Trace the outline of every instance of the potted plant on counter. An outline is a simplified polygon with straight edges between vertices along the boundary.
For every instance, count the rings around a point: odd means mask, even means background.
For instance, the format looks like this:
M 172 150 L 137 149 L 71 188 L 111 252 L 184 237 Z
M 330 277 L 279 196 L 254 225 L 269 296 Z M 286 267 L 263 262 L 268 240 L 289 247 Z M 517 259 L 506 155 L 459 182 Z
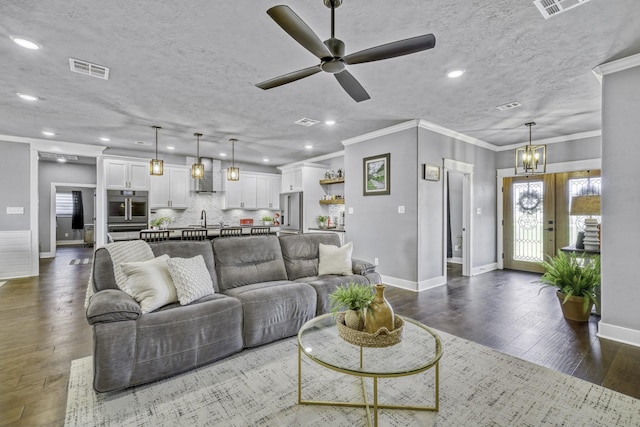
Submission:
M 564 317 L 568 319 L 583 322 L 588 321 L 593 304 L 597 304 L 596 297 L 596 291 L 600 284 L 600 255 L 589 255 L 578 258 L 575 253 L 568 254 L 559 250 L 556 256 L 550 257 L 548 261 L 544 261 L 541 265 L 545 268 L 545 272 L 541 278 L 544 287 L 557 287 L 557 296 L 560 302 Z
M 168 226 L 173 220 L 173 218 L 169 217 L 158 217 L 153 219 L 149 222 L 151 229 L 166 229 Z
M 263 225 L 268 226 L 272 225 L 273 221 L 273 217 L 269 216 L 264 216 L 260 219 L 263 221 Z
M 332 312 L 335 316 L 341 310 L 346 309 L 345 314 L 345 326 L 360 331 L 364 330 L 366 313 L 375 296 L 374 290 L 372 286 L 367 284 L 361 284 L 352 282 L 345 286 L 339 286 L 329 296 Z
M 319 228 L 326 228 L 327 226 L 328 216 L 320 215 L 319 214 L 316 218 L 316 221 Z

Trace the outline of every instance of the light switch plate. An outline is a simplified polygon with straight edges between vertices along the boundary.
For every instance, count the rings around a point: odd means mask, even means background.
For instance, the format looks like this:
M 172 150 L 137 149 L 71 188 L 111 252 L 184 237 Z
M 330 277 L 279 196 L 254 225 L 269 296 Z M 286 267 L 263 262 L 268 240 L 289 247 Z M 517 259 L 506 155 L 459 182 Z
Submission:
M 6 213 L 9 214 L 24 214 L 24 207 L 7 207 L 6 209 Z
M 348 214 L 353 214 L 354 212 L 354 211 L 353 207 L 349 207 L 348 210 Z
M 405 213 L 405 206 L 401 205 L 399 206 L 398 207 L 398 213 L 403 214 Z

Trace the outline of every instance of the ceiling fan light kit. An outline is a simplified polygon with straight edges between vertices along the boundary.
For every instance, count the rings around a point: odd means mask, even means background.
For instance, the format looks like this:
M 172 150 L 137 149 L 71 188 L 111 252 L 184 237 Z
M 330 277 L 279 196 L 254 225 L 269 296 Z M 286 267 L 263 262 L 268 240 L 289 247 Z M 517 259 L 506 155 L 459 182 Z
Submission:
M 358 103 L 371 98 L 364 88 L 347 69 L 348 65 L 377 61 L 410 54 L 433 48 L 435 44 L 435 37 L 432 33 L 381 45 L 354 53 L 345 56 L 345 43 L 335 37 L 335 9 L 342 4 L 342 0 L 323 0 L 325 6 L 331 9 L 331 37 L 323 42 L 300 17 L 287 6 L 283 5 L 275 6 L 267 10 L 267 14 L 286 32 L 295 40 L 320 60 L 320 64 L 293 72 L 256 84 L 260 88 L 265 90 L 270 89 L 302 79 L 323 71 L 333 75 L 346 92 Z
M 525 123 L 525 126 L 529 127 L 529 144 L 515 149 L 515 175 L 529 175 L 542 174 L 546 173 L 546 145 L 532 145 L 531 128 L 537 124 L 534 122 Z
M 163 176 L 163 160 L 158 160 L 158 129 L 162 128 L 158 126 L 152 126 L 153 129 L 155 129 L 155 158 L 150 161 L 150 175 L 155 176 Z

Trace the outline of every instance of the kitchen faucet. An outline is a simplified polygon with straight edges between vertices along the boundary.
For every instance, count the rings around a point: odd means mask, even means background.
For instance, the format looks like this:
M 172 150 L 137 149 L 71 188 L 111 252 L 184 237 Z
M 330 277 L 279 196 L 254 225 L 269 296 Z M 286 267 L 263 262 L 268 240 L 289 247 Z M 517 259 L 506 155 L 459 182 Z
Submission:
M 205 228 L 207 227 L 206 215 L 206 211 L 203 209 L 201 212 L 200 222 L 201 220 L 201 226 Z

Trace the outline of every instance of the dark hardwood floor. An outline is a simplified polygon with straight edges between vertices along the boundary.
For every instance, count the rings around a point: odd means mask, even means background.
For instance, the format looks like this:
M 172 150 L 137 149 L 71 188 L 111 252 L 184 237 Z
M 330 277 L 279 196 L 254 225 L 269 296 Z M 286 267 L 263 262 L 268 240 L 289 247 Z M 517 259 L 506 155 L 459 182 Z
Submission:
M 385 293 L 396 313 L 414 318 L 437 329 L 471 340 L 503 352 L 606 387 L 640 399 L 640 348 L 596 338 L 598 317 L 593 316 L 587 325 L 564 320 L 552 289 L 546 289 L 539 293 L 538 275 L 512 271 L 496 271 L 470 278 L 460 277 L 457 266 L 453 266 L 448 285 L 419 293 L 388 287 Z M 40 260 L 40 277 L 10 280 L 1 287 L 0 336 L 0 426 L 58 426 L 64 423 L 69 369 L 72 360 L 91 355 L 92 347 L 91 331 L 86 321 L 83 304 L 91 265 L 70 265 L 71 259 L 92 257 L 92 248 L 59 247 L 56 259 Z

